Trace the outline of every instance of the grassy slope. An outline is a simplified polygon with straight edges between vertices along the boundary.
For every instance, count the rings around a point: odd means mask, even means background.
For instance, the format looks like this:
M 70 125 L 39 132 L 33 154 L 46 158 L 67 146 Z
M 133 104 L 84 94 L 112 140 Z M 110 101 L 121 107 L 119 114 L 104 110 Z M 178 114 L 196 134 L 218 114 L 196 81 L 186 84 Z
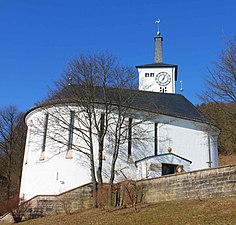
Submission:
M 27 221 L 19 224 L 26 225 L 76 225 L 74 224 L 83 225 L 107 225 L 130 225 L 173 225 L 171 224 L 180 225 L 184 225 L 189 224 L 194 225 L 221 224 L 219 225 L 228 224 L 236 224 L 236 197 L 229 198 L 208 199 L 200 201 L 200 200 L 173 202 L 165 202 L 157 204 L 139 206 L 139 207 L 136 213 L 133 209 L 118 209 L 114 208 L 112 212 L 108 212 L 98 209 L 81 210 L 80 212 L 70 215 L 63 214 Z M 219 162 L 220 166 L 234 164 L 236 164 L 236 155 L 226 156 L 219 155 Z
M 136 212 L 135 210 L 129 208 L 123 209 L 115 209 L 115 207 L 111 213 L 100 209 L 89 209 L 70 215 L 63 214 L 49 217 L 32 220 L 21 223 L 23 225 L 40 225 L 44 224 L 61 225 L 72 225 L 76 224 L 81 225 L 89 225 L 93 224 L 102 225 L 141 225 L 168 225 L 189 224 L 194 225 L 205 224 L 203 225 L 212 224 L 236 224 L 236 197 L 232 197 L 228 198 L 221 198 L 202 200 L 197 200 L 173 202 L 165 202 L 157 204 L 139 206 Z

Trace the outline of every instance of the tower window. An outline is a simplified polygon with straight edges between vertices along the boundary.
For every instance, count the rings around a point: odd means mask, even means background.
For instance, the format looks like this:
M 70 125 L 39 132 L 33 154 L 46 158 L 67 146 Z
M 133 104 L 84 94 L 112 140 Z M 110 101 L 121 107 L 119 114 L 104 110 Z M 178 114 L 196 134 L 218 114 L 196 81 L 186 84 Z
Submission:
M 150 77 L 154 77 L 154 73 L 150 73 Z
M 167 92 L 167 87 L 160 87 L 160 92 L 163 93 Z
M 145 73 L 145 77 L 149 77 L 149 73 Z

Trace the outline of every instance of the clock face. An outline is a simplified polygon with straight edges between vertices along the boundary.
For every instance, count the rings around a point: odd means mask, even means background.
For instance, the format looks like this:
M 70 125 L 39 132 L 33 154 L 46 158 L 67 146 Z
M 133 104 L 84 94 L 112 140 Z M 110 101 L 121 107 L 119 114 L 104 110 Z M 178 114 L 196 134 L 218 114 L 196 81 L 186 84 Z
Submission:
M 164 72 L 161 72 L 157 74 L 155 79 L 157 83 L 161 86 L 165 86 L 169 84 L 171 81 L 171 77 L 168 73 Z

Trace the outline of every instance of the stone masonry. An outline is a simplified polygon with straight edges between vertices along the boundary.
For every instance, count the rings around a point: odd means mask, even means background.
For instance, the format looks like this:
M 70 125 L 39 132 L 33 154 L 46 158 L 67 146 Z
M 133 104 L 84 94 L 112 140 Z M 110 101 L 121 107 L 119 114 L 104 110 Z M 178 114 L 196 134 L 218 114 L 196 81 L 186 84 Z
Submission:
M 27 201 L 22 204 L 27 210 L 25 214 L 25 217 L 30 219 L 59 213 L 65 213 L 69 214 L 73 212 L 77 211 L 82 208 L 91 208 L 92 206 L 92 184 L 90 183 L 88 184 L 87 184 L 71 190 L 58 195 L 44 195 L 36 196 L 33 198 Z
M 136 186 L 137 202 L 142 203 L 154 203 L 166 201 L 193 199 L 199 199 L 230 196 L 236 196 L 236 165 L 227 166 L 207 169 L 178 174 L 171 175 L 150 179 L 136 181 Z M 91 183 L 57 195 L 47 195 L 37 196 L 23 204 L 23 205 L 27 206 L 27 212 L 25 216 L 28 218 L 34 218 L 59 213 L 71 213 L 83 208 L 88 208 L 92 207 L 92 185 Z
M 229 165 L 231 166 L 220 167 L 194 171 L 186 173 L 171 175 L 166 176 L 158 178 L 137 181 L 136 185 L 138 190 L 138 202 L 153 203 L 157 202 L 177 200 L 194 199 L 200 199 L 217 197 L 232 196 L 236 196 L 236 165 Z

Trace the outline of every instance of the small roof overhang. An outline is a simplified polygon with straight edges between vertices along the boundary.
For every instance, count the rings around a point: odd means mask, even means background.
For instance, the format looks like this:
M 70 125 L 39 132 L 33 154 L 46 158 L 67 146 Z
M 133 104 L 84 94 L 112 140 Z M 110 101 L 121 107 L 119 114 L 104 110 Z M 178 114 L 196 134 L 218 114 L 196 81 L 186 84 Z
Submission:
M 154 64 L 147 64 L 136 66 L 137 70 L 139 68 L 167 68 L 174 67 L 175 69 L 175 81 L 177 81 L 177 74 L 178 66 L 174 64 L 157 63 L 156 63 L 152 63 Z
M 136 166 L 139 162 L 143 162 L 142 161 L 151 159 L 156 158 L 160 158 L 166 156 L 173 156 L 185 161 L 186 161 L 191 164 L 192 162 L 192 161 L 178 155 L 173 153 L 164 153 L 162 154 L 161 154 L 153 156 L 149 156 L 136 161 L 135 160 L 135 164 Z

